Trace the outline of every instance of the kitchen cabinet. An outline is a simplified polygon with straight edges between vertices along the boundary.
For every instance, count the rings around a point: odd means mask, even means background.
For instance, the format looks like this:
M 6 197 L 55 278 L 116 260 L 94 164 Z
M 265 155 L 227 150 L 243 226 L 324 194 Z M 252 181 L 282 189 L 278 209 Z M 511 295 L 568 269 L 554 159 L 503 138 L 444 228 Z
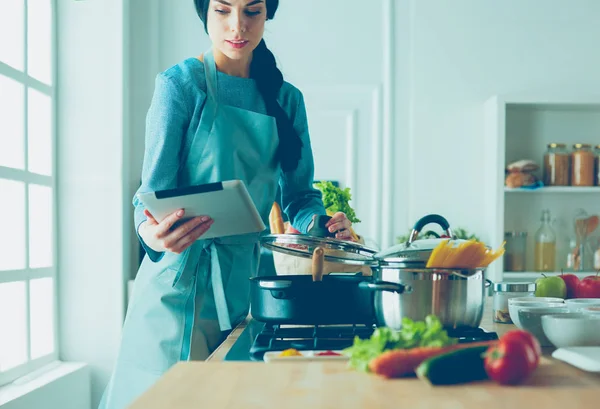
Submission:
M 533 160 L 540 168 L 533 173 L 543 182 L 544 155 L 549 143 L 563 143 L 571 153 L 575 143 L 585 143 L 594 146 L 600 144 L 600 101 L 596 96 L 580 94 L 576 95 L 521 94 L 517 95 L 496 95 L 485 102 L 484 109 L 485 166 L 486 183 L 482 192 L 486 195 L 486 220 L 490 243 L 494 249 L 501 245 L 506 231 L 527 231 L 525 272 L 510 272 L 505 267 L 506 259 L 491 265 L 488 273 L 491 280 L 532 281 L 542 274 L 534 271 L 534 236 L 541 223 L 542 210 L 548 209 L 551 214 L 553 228 L 557 236 L 556 262 L 555 274 L 566 268 L 567 255 L 575 237 L 574 220 L 577 209 L 584 209 L 588 215 L 600 214 L 600 186 L 551 186 L 534 189 L 512 188 L 505 187 L 505 170 L 507 165 L 519 160 Z M 575 272 L 581 277 L 592 274 L 593 264 L 593 253 L 598 247 L 598 230 L 590 237 L 588 250 L 583 271 Z

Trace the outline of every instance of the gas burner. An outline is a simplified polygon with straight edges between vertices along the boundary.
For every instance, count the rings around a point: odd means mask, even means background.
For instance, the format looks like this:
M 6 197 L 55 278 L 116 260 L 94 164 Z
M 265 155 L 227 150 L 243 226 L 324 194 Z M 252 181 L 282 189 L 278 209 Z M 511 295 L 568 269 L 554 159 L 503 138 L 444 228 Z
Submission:
M 253 319 L 235 343 L 225 359 L 229 361 L 263 361 L 264 352 L 281 351 L 291 348 L 299 350 L 341 350 L 353 345 L 355 336 L 365 340 L 371 336 L 376 327 L 369 325 L 289 325 L 280 324 L 276 325 L 261 323 Z M 459 328 L 447 330 L 449 337 L 458 338 L 458 343 L 468 343 L 495 340 L 499 338 L 495 332 L 487 332 L 480 328 Z
M 375 326 L 359 325 L 336 325 L 294 326 L 272 325 L 266 324 L 263 329 L 256 337 L 250 349 L 250 355 L 253 360 L 262 361 L 265 352 L 274 351 L 282 351 L 291 348 L 299 350 L 340 350 L 348 347 L 352 345 L 354 340 L 357 336 L 362 339 L 369 338 L 375 329 Z
M 498 336 L 496 332 L 488 332 L 480 328 L 458 328 L 456 329 L 448 329 L 447 332 L 449 337 L 454 338 L 458 338 L 458 343 L 467 343 L 487 341 L 493 340 L 497 340 Z

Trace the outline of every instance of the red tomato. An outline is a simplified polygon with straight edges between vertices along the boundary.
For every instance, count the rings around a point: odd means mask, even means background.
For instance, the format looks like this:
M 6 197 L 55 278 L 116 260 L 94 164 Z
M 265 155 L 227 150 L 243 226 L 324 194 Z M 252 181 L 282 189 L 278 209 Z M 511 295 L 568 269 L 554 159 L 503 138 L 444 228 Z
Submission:
M 521 330 L 513 330 L 506 333 L 502 337 L 502 339 L 513 339 L 526 344 L 531 347 L 535 354 L 535 365 L 534 370 L 539 363 L 540 358 L 542 354 L 541 346 L 538 340 L 534 335 L 527 331 Z
M 510 331 L 501 337 L 497 345 L 490 347 L 486 354 L 485 363 L 485 370 L 489 377 L 500 384 L 505 385 L 513 385 L 523 382 L 536 369 L 539 363 L 540 353 L 541 349 L 537 340 L 526 331 L 517 330 Z

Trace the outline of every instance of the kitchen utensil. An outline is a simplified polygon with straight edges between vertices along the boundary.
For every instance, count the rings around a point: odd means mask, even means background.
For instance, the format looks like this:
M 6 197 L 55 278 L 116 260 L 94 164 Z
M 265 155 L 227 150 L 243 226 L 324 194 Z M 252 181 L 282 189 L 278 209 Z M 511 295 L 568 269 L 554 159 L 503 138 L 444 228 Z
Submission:
M 600 347 L 567 347 L 565 348 L 559 348 L 552 353 L 552 357 L 567 363 L 587 372 L 595 372 L 600 373 Z
M 438 224 L 453 242 L 460 243 L 467 241 L 456 239 L 447 220 L 440 215 L 432 214 L 424 217 L 416 222 L 410 234 L 408 242 L 397 245 L 374 256 L 378 264 L 373 268 L 373 282 L 367 286 L 375 292 L 375 313 L 377 326 L 387 326 L 393 329 L 400 329 L 404 316 L 413 320 L 423 320 L 427 315 L 435 314 L 446 328 L 474 328 L 480 325 L 482 319 L 486 287 L 492 283 L 484 278 L 484 269 L 425 268 L 432 252 L 445 238 L 435 239 L 416 240 L 421 230 L 430 223 Z
M 581 308 L 580 312 L 586 314 L 597 316 L 599 316 L 600 318 L 600 306 L 587 306 L 589 307 L 585 307 Z
M 427 315 L 435 314 L 446 328 L 473 328 L 481 325 L 486 287 L 492 283 L 484 279 L 485 268 L 464 269 L 456 268 L 426 268 L 431 252 L 446 239 L 435 239 L 417 240 L 420 231 L 431 222 L 440 225 L 452 242 L 458 244 L 468 242 L 456 239 L 447 220 L 440 215 L 432 214 L 422 218 L 415 223 L 407 243 L 401 244 L 379 253 L 360 244 L 327 238 L 321 238 L 304 235 L 274 235 L 262 237 L 262 244 L 276 253 L 298 256 L 300 258 L 312 258 L 315 247 L 324 248 L 325 274 L 328 273 L 327 262 L 337 263 L 346 266 L 368 267 L 373 273 L 373 280 L 363 280 L 358 287 L 374 294 L 375 319 L 378 326 L 387 326 L 393 329 L 401 329 L 403 317 L 415 320 L 424 320 Z M 323 284 L 332 274 L 326 274 L 323 278 Z
M 314 249 L 320 246 L 324 251 L 323 274 L 338 273 L 355 273 L 359 272 L 366 276 L 372 275 L 371 265 L 377 264 L 372 257 L 377 251 L 359 243 L 326 237 L 319 237 L 301 234 L 284 234 L 282 235 L 267 235 L 261 238 L 262 246 L 272 251 L 276 271 L 278 275 L 312 275 L 312 260 Z
M 545 315 L 542 318 L 542 327 L 546 336 L 556 348 L 584 346 L 600 346 L 600 317 L 585 314 L 569 312 L 571 313 Z
M 566 308 L 566 306 L 563 299 L 559 298 L 545 297 L 518 297 L 509 299 L 508 305 L 510 318 L 517 327 L 522 329 L 523 327 L 520 321 L 519 314 L 520 309 L 537 307 L 535 308 Z
M 571 299 L 565 300 L 565 303 L 571 312 L 579 312 L 582 308 L 587 307 L 600 307 L 600 298 L 575 298 Z
M 251 314 L 257 321 L 276 324 L 321 325 L 340 324 L 361 324 L 372 325 L 374 321 L 374 297 L 372 293 L 363 289 L 359 284 L 370 281 L 370 277 L 358 274 L 331 274 L 322 276 L 321 281 L 313 281 L 313 275 L 277 276 L 253 277 L 250 282 Z
M 314 251 L 313 255 L 312 264 L 312 276 L 314 282 L 318 282 L 322 281 L 323 273 L 323 267 L 324 259 L 323 261 L 324 252 L 323 248 L 317 247 Z
M 330 232 L 326 226 L 327 222 L 331 221 L 331 217 L 326 215 L 316 215 L 311 222 L 308 227 L 307 234 L 316 237 L 324 237 L 335 238 L 335 232 Z
M 564 305 L 563 306 L 527 307 L 527 306 L 518 309 L 518 314 L 519 328 L 528 331 L 536 337 L 542 347 L 551 347 L 552 343 L 547 338 L 543 330 L 541 322 L 541 318 L 545 315 L 559 313 L 566 313 L 570 311 Z

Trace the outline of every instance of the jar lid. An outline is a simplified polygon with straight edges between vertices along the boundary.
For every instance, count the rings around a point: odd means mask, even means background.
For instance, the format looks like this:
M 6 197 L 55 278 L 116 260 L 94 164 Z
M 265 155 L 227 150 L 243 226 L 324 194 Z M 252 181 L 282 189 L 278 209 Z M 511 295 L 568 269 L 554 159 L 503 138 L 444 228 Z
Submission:
M 529 234 L 527 232 L 523 231 L 508 231 L 506 232 L 505 233 L 505 237 L 525 237 Z
M 562 143 L 549 143 L 547 146 L 550 148 L 566 148 L 566 144 Z
M 493 288 L 494 292 L 530 292 L 535 291 L 536 287 L 536 283 L 512 282 L 500 282 L 498 283 L 494 283 Z
M 587 149 L 591 148 L 591 146 L 590 144 L 577 143 L 572 146 L 576 149 L 589 148 Z

